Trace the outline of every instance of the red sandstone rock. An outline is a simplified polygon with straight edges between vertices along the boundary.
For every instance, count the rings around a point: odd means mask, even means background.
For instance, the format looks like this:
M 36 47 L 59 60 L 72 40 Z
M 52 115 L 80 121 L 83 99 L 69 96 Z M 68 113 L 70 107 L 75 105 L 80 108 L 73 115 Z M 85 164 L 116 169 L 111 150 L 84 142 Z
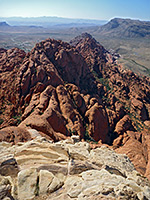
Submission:
M 4 71 L 3 72 L 7 71 L 11 71 L 15 68 L 19 67 L 19 66 L 22 61 L 22 60 L 25 56 L 26 55 L 24 51 L 20 49 L 16 48 L 13 48 L 8 50 L 2 49 L 0 49 L 0 71 Z
M 82 114 L 84 114 L 86 110 L 86 107 L 85 102 L 83 98 L 79 92 L 78 91 L 74 91 L 72 95 L 73 95 L 73 99 L 74 99 L 76 105 L 81 113 Z
M 102 140 L 102 142 L 106 142 L 107 140 L 107 136 L 109 129 L 108 130 L 108 125 L 107 116 L 105 111 L 102 106 L 98 105 L 98 103 L 96 103 L 86 112 L 85 116 L 88 117 L 89 123 L 89 135 L 96 141 Z
M 137 112 L 141 119 L 142 121 L 143 119 L 143 121 L 148 119 L 148 116 L 146 108 L 142 102 L 140 100 L 133 98 L 131 102 L 131 104 L 133 108 L 135 111 L 136 112 Z
M 54 141 L 58 141 L 62 139 L 66 139 L 65 135 L 64 135 L 60 133 L 57 134 L 52 128 L 51 126 L 46 119 L 45 119 L 39 115 L 34 115 L 36 114 L 32 115 L 25 119 L 19 126 L 20 128 L 29 129 L 36 129 L 38 131 L 43 133 L 47 135 Z
M 67 126 L 68 130 L 70 130 L 75 133 L 77 133 L 82 139 L 84 136 L 84 129 L 81 118 L 80 114 L 79 114 L 75 108 L 75 106 L 69 95 L 66 90 L 62 85 L 61 85 L 57 87 L 56 90 L 58 97 L 58 98 L 60 105 L 60 109 L 62 113 L 62 114 L 68 122 Z
M 144 153 L 146 153 L 144 155 L 147 162 L 146 170 L 144 175 L 150 180 L 150 132 L 143 132 L 142 137 L 142 141 L 143 147 L 145 151 Z
M 132 138 L 130 138 L 130 139 L 126 141 L 126 142 L 123 146 L 118 148 L 118 149 L 115 150 L 117 153 L 126 154 L 134 165 L 137 171 L 138 171 L 142 174 L 144 175 L 146 171 L 147 161 L 145 158 L 145 151 L 141 143 L 138 141 Z
M 150 98 L 150 79 L 146 77 L 140 77 L 134 73 L 128 70 L 124 70 L 119 64 L 114 64 L 113 57 L 94 39 L 87 34 L 84 34 L 77 38 L 69 44 L 65 42 L 48 39 L 39 43 L 27 54 L 23 51 L 16 48 L 10 50 L 0 49 L 0 123 L 1 128 L 11 125 L 18 125 L 22 119 L 20 126 L 25 130 L 29 128 L 33 128 L 39 131 L 41 135 L 48 135 L 48 137 L 56 141 L 66 138 L 72 134 L 78 134 L 82 140 L 85 134 L 85 124 L 88 126 L 90 135 L 97 141 L 103 142 L 113 143 L 113 148 L 128 154 L 139 171 L 149 177 L 149 154 L 149 138 L 150 104 L 149 100 Z M 8 141 L 13 141 L 15 144 L 13 131 L 7 131 Z M 26 135 L 19 132 L 20 136 L 20 140 L 26 141 Z M 136 132 L 143 128 L 145 128 L 145 132 Z M 93 145 L 94 149 L 101 144 Z M 139 166 L 137 161 L 141 156 Z M 146 166 L 143 158 L 146 157 Z
M 129 116 L 127 115 L 126 115 L 116 124 L 115 131 L 116 133 L 117 131 L 118 135 L 122 134 L 126 131 L 128 130 L 132 130 L 133 129 L 132 122 Z
M 19 142 L 25 142 L 32 139 L 31 138 L 31 137 L 28 131 L 25 129 L 19 127 L 15 127 L 12 126 L 8 127 L 7 127 L 0 130 L 0 142 L 5 141 L 13 144 L 17 144 Z
M 120 136 L 116 138 L 113 142 L 113 148 L 115 149 L 121 146 L 122 145 L 123 135 L 118 135 Z

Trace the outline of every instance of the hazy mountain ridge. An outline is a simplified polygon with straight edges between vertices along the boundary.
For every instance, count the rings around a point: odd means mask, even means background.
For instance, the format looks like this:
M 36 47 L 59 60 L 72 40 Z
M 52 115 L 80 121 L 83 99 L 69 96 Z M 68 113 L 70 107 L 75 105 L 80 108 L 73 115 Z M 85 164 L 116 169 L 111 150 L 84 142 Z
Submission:
M 68 26 L 66 25 L 70 26 L 70 24 L 75 24 L 75 26 L 80 25 L 86 26 L 97 25 L 102 25 L 106 23 L 108 21 L 104 20 L 100 20 L 84 19 L 73 19 L 69 18 L 55 17 L 30 17 L 26 18 L 22 17 L 12 17 L 6 18 L 0 17 L 0 21 L 7 21 L 10 25 L 15 26 L 32 26 L 30 25 L 38 26 L 49 27 L 54 26 L 58 25 L 57 26 L 61 25 Z
M 119 37 L 125 37 L 134 38 L 141 37 L 150 38 L 150 22 L 148 21 L 144 21 L 128 19 L 115 18 L 111 20 L 106 24 L 100 27 L 99 27 L 92 32 L 97 33 L 101 35 Z
M 6 22 L 0 22 L 0 27 L 9 27 L 9 23 L 8 25 Z

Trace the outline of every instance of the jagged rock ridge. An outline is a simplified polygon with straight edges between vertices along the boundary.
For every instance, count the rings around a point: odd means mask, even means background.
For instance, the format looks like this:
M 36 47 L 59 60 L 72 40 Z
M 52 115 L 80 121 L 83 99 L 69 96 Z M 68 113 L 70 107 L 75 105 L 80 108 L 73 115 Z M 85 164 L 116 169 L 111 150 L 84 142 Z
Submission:
M 36 131 L 42 135 L 53 141 L 58 141 L 74 135 L 79 135 L 81 140 L 90 140 L 92 149 L 104 143 L 110 144 L 117 152 L 127 154 L 135 166 L 138 171 L 149 178 L 150 174 L 149 168 L 150 162 L 149 154 L 150 102 L 150 80 L 146 77 L 141 78 L 134 73 L 128 70 L 124 70 L 107 51 L 107 50 L 88 34 L 84 34 L 68 43 L 51 39 L 48 39 L 39 43 L 28 54 L 16 48 L 9 50 L 1 49 L 0 52 L 0 110 L 0 122 L 1 126 L 0 135 L 0 140 L 10 142 L 14 144 L 20 141 L 26 141 L 36 137 Z

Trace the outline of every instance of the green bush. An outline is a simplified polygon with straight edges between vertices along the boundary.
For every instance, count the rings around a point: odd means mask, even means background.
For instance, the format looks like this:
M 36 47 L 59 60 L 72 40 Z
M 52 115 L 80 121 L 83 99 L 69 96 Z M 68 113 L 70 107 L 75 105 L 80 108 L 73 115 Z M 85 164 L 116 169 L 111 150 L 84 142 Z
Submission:
M 4 120 L 0 118 L 0 126 L 4 121 Z

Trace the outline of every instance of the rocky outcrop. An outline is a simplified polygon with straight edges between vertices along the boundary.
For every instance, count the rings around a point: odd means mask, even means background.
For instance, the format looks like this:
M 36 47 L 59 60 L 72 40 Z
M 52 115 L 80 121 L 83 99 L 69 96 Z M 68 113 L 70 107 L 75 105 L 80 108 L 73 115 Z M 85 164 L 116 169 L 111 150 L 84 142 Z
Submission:
M 116 125 L 115 130 L 116 133 L 117 131 L 118 135 L 122 134 L 128 130 L 134 130 L 133 125 L 132 127 L 132 122 L 129 116 L 127 115 L 126 115 L 120 120 L 119 121 Z
M 89 67 L 95 71 L 99 74 L 100 74 L 100 70 L 99 67 L 106 62 L 106 58 L 105 53 L 106 51 L 103 46 L 98 43 L 95 39 L 93 39 L 91 35 L 87 33 L 84 33 L 79 36 L 76 37 L 72 40 L 70 42 L 71 45 L 76 47 L 76 48 L 81 54 L 85 59 L 85 60 Z
M 131 104 L 135 112 L 137 112 L 141 119 L 142 120 L 144 121 L 148 119 L 148 113 L 146 108 L 142 102 L 140 100 L 133 98 L 131 102 Z
M 34 140 L 29 141 L 25 143 L 21 142 L 15 145 L 5 142 L 0 142 L 0 149 L 1 153 L 0 159 L 2 159 L 10 165 L 12 163 L 7 161 L 6 154 L 11 154 L 14 158 L 19 171 L 14 175 L 12 174 L 0 176 L 0 197 L 5 198 L 24 200 L 31 199 L 40 200 L 59 199 L 95 199 L 96 197 L 99 199 L 140 199 L 138 200 L 149 199 L 150 185 L 147 179 L 141 176 L 135 169 L 133 165 L 127 156 L 118 154 L 112 150 L 105 146 L 92 150 L 90 148 L 89 143 L 83 142 L 79 142 L 79 137 L 75 136 L 66 140 L 54 143 L 38 135 Z
M 76 38 L 69 43 L 51 39 L 45 40 L 37 44 L 31 51 L 27 53 L 16 48 L 10 50 L 0 49 L 0 141 L 5 141 L 14 144 L 28 141 L 37 137 L 42 136 L 54 142 L 67 139 L 72 136 L 79 136 L 82 141 L 89 140 L 91 148 L 97 148 L 106 143 L 118 152 L 126 153 L 132 161 L 138 171 L 149 178 L 149 168 L 150 154 L 148 144 L 150 113 L 150 79 L 147 77 L 141 77 L 129 70 L 124 70 L 104 48 L 91 36 L 86 33 Z M 90 163 L 82 163 L 82 168 L 92 170 L 97 168 Z M 78 162 L 75 162 L 75 166 L 70 170 L 80 171 Z M 71 152 L 76 157 L 78 153 Z
M 0 51 L 0 72 L 2 72 L 13 71 L 15 67 L 16 68 L 19 67 L 19 66 L 24 58 L 26 54 L 24 51 L 17 48 L 15 48 L 7 50 L 1 48 Z
M 86 112 L 85 116 L 88 118 L 89 124 L 89 135 L 96 141 L 102 140 L 102 142 L 106 142 L 107 140 L 108 129 L 108 125 L 107 116 L 105 111 L 102 106 L 99 106 L 98 103 L 96 103 Z

